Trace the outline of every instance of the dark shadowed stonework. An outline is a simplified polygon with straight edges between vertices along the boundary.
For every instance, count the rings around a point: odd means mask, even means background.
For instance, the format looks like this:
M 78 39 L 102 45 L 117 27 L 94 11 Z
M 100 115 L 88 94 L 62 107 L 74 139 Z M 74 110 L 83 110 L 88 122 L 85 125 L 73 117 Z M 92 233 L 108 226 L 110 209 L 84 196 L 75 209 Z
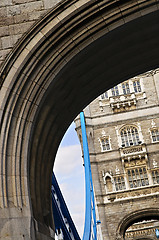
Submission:
M 81 110 L 104 90 L 109 88 L 122 81 L 158 66 L 159 58 L 159 32 L 158 1 L 154 0 L 148 1 L 127 1 L 69 0 L 57 1 L 41 0 L 37 1 L 27 0 L 0 0 L 0 56 L 1 60 L 0 77 L 0 119 L 1 123 L 0 148 L 1 157 L 0 174 L 0 235 L 1 239 L 54 239 L 54 226 L 52 216 L 50 193 L 51 179 L 51 173 L 57 149 L 62 138 L 69 125 Z

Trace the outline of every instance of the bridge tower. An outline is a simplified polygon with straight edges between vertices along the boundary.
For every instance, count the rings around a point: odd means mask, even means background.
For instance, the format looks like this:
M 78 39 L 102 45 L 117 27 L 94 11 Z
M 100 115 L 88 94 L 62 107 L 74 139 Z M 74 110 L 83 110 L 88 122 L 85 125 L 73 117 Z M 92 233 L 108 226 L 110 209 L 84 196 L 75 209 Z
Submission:
M 93 178 L 97 210 L 101 224 L 102 237 L 98 238 L 105 240 L 123 239 L 127 240 L 140 239 L 156 239 L 155 229 L 159 227 L 159 161 L 159 70 L 157 69 L 130 79 L 116 86 L 105 92 L 88 105 L 84 110 L 86 122 L 87 136 L 89 144 L 90 159 Z M 76 125 L 76 130 L 81 141 L 81 130 L 79 118 L 78 116 L 75 121 Z
M 57 150 L 61 140 L 72 121 L 85 106 L 102 93 L 102 89 L 107 89 L 129 78 L 158 67 L 159 61 L 159 33 L 158 29 L 159 23 L 159 0 L 153 0 L 149 1 L 143 0 L 112 1 L 102 0 L 0 0 L 0 239 L 8 239 L 49 240 L 54 239 L 55 228 L 52 216 L 52 209 L 50 192 L 52 171 Z M 103 195 L 99 191 L 99 198 Z M 107 233 L 105 229 L 105 237 Z

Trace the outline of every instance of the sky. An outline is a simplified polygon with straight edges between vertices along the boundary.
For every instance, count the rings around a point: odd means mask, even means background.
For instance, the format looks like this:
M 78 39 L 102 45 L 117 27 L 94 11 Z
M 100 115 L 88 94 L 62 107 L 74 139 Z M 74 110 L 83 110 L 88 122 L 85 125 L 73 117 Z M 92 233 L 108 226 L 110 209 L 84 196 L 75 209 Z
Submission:
M 55 162 L 54 169 L 53 169 L 61 190 L 66 203 L 69 210 L 72 218 L 75 224 L 81 238 L 83 234 L 84 224 L 84 207 L 85 201 L 84 178 L 84 171 L 82 155 L 81 148 L 75 128 L 75 123 L 73 122 L 70 126 L 63 138 L 59 147 L 56 157 Z

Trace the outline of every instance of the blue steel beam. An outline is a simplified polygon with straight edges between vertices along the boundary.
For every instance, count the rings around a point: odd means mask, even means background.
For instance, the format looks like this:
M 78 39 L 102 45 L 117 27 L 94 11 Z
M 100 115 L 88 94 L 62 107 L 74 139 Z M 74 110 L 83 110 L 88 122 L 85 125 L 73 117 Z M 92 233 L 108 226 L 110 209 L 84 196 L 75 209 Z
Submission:
M 86 195 L 85 202 L 86 200 L 85 207 L 85 224 L 84 228 L 83 239 L 81 240 L 97 240 L 96 216 L 95 211 L 95 202 L 94 197 L 93 184 L 91 170 L 89 152 L 87 138 L 85 122 L 84 113 L 82 112 L 80 113 L 81 127 L 82 132 L 83 150 L 84 157 L 85 175 L 85 183 Z M 63 197 L 59 187 L 56 179 L 54 173 L 52 175 L 52 191 L 51 189 L 52 197 L 52 201 L 53 211 L 54 215 L 55 227 L 57 231 L 60 230 L 60 234 L 62 234 L 64 240 L 80 240 L 80 238 L 70 215 Z
M 56 232 L 61 231 L 63 236 L 63 238 L 61 239 L 68 240 L 81 240 L 79 236 L 75 226 L 70 215 L 66 204 L 60 189 L 55 176 L 53 172 L 52 177 L 52 187 L 51 191 L 52 199 L 52 204 L 54 219 Z
M 85 213 L 85 224 L 84 229 L 83 240 L 97 240 L 97 232 L 96 223 L 95 204 L 94 197 L 93 184 L 91 170 L 89 152 L 87 138 L 85 122 L 84 114 L 82 111 L 80 114 L 81 128 L 82 132 L 83 150 L 84 157 L 85 175 L 85 184 L 86 194 Z M 93 233 L 92 230 L 92 223 L 93 225 Z

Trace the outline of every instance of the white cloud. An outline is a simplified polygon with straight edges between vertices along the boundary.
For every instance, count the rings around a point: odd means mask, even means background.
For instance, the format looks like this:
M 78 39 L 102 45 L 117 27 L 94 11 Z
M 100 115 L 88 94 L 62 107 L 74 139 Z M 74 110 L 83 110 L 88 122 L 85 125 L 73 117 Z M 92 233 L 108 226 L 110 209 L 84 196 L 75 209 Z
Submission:
M 85 201 L 84 182 L 84 172 L 83 163 L 80 145 L 71 145 L 73 146 L 68 146 L 60 147 L 56 157 L 54 169 L 55 176 L 56 176 L 61 189 L 62 193 L 67 205 L 73 220 L 81 237 L 82 237 L 83 233 L 84 223 L 84 217 L 85 213 L 84 206 Z
M 68 174 L 72 174 L 74 170 L 76 170 L 80 167 L 82 166 L 82 162 L 83 162 L 81 155 L 81 150 L 80 145 L 74 145 L 70 146 L 64 147 L 59 148 L 59 149 L 56 156 L 54 168 L 54 172 L 56 172 L 57 176 L 59 173 L 62 177 L 63 174 L 64 176 Z
M 71 185 L 69 181 L 65 183 L 60 184 L 60 187 L 64 198 L 72 218 L 79 233 L 82 238 L 83 233 L 84 223 L 84 218 L 85 212 L 84 207 L 85 199 L 84 188 L 79 190 L 77 186 L 75 186 L 76 182 L 76 178 L 74 177 L 73 179 L 71 176 L 71 178 L 75 184 Z

